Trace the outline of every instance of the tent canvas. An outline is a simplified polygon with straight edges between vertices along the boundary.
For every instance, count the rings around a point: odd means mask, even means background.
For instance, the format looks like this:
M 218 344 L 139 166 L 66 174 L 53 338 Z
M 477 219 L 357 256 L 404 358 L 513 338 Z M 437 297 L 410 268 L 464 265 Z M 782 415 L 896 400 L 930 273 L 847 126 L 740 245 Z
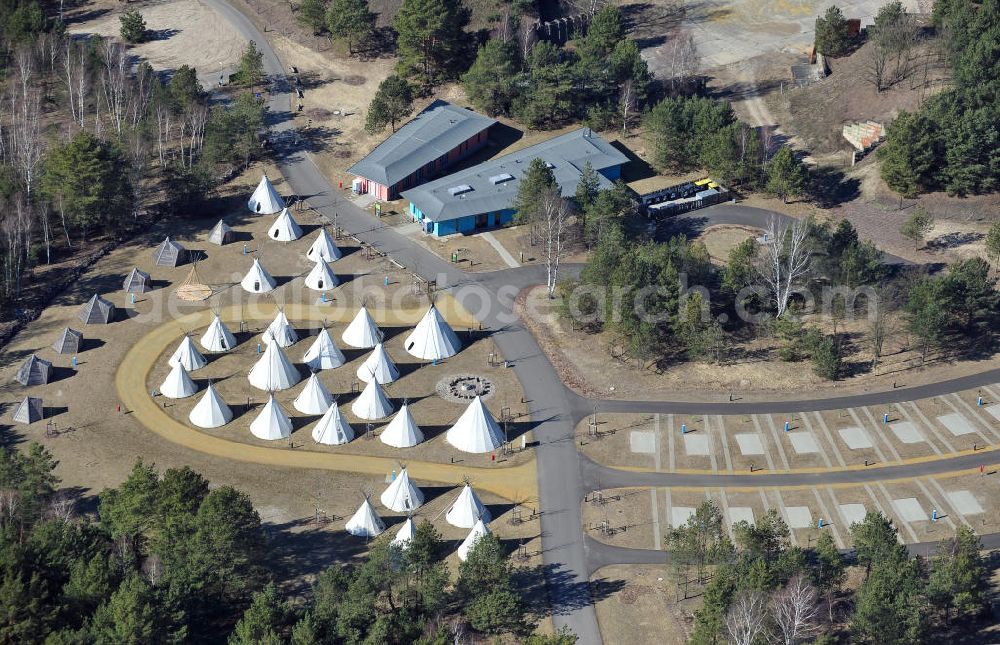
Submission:
M 195 347 L 189 336 L 185 335 L 180 344 L 169 359 L 168 364 L 172 366 L 179 362 L 188 372 L 197 370 L 207 365 L 208 361 L 198 351 Z
M 476 523 L 466 538 L 460 545 L 457 550 L 457 555 L 462 562 L 466 560 L 469 552 L 478 540 L 492 533 L 480 518 Z
M 447 522 L 454 526 L 462 528 L 472 528 L 480 519 L 488 523 L 491 519 L 491 515 L 488 509 L 483 505 L 470 484 L 466 483 L 455 502 L 448 510 L 445 517 Z
M 338 404 L 334 401 L 324 415 L 317 423 L 312 432 L 312 437 L 316 443 L 327 445 L 340 445 L 350 442 L 355 437 L 353 429 L 340 412 Z
M 143 293 L 152 290 L 150 275 L 140 270 L 134 266 L 132 270 L 125 280 L 123 286 L 125 293 Z
M 248 380 L 253 387 L 265 391 L 282 390 L 290 388 L 300 381 L 301 375 L 278 344 L 274 342 L 266 343 L 266 348 L 260 358 L 250 371 L 248 375 Z
M 498 449 L 504 441 L 504 433 L 478 395 L 469 405 L 452 427 L 446 433 L 446 441 L 456 448 L 464 452 L 475 453 L 484 453 Z
M 262 335 L 262 341 L 265 343 L 276 342 L 282 347 L 289 347 L 298 341 L 298 337 L 294 329 L 290 324 L 283 310 L 279 310 L 274 319 Z
M 79 314 L 79 319 L 86 324 L 108 324 L 113 320 L 115 312 L 115 307 L 110 301 L 106 300 L 96 294 L 84 305 Z
M 192 424 L 201 428 L 215 428 L 223 426 L 233 419 L 232 411 L 215 389 L 214 385 L 210 383 L 203 396 L 190 412 L 189 419 Z
M 254 213 L 261 214 L 272 214 L 277 213 L 285 207 L 284 201 L 273 185 L 265 174 L 262 178 L 249 200 L 247 205 L 249 210 Z
M 44 419 L 43 399 L 34 397 L 25 397 L 18 405 L 13 414 L 13 421 L 18 423 L 29 424 Z
M 261 411 L 250 425 L 251 432 L 255 437 L 265 440 L 276 440 L 290 437 L 292 430 L 292 423 L 288 416 L 275 399 L 272 393 Z
M 178 243 L 172 240 L 168 237 L 154 250 L 154 265 L 159 266 L 175 267 L 184 263 L 187 258 L 187 251 Z
M 274 289 L 277 283 L 261 264 L 259 259 L 255 258 L 251 267 L 240 283 L 242 288 L 248 292 L 253 293 L 265 293 Z
M 336 287 L 339 283 L 339 280 L 326 262 L 321 260 L 317 262 L 304 279 L 304 283 L 306 287 L 314 291 L 322 291 Z
M 407 469 L 404 467 L 397 476 L 381 495 L 380 499 L 384 507 L 396 512 L 411 512 L 423 505 L 425 499 L 421 490 L 410 480 Z
M 301 237 L 303 233 L 301 228 L 291 215 L 288 209 L 284 208 L 268 230 L 268 236 L 274 240 L 286 242 L 297 240 Z
M 358 418 L 366 420 L 374 420 L 387 417 L 393 413 L 393 406 L 378 383 L 374 380 L 369 382 L 363 391 L 354 401 L 351 407 L 352 411 Z
M 424 441 L 424 435 L 414 420 L 407 404 L 404 404 L 396 414 L 380 435 L 380 440 L 387 445 L 399 448 L 405 448 L 414 446 Z
M 456 334 L 441 316 L 436 307 L 432 304 L 422 319 L 404 341 L 404 346 L 407 352 L 416 357 L 427 360 L 442 360 L 453 356 L 461 350 L 461 344 Z
M 159 388 L 161 394 L 166 397 L 174 399 L 186 398 L 192 395 L 197 391 L 197 387 L 193 380 L 188 376 L 187 371 L 180 362 L 174 364 L 171 370 Z
M 52 347 L 57 353 L 64 354 L 76 354 L 81 350 L 83 343 L 83 334 L 72 328 L 66 326 Z
M 40 385 L 46 384 L 50 381 L 52 366 L 51 362 L 38 358 L 35 354 L 31 354 L 24 362 L 18 370 L 14 380 L 25 386 Z
M 415 524 L 412 519 L 413 518 L 408 517 L 402 526 L 397 532 L 391 544 L 405 550 L 413 539 L 415 535 Z
M 354 536 L 370 538 L 375 537 L 384 532 L 385 528 L 384 523 L 371 505 L 370 501 L 366 498 L 362 504 L 352 517 L 345 523 L 345 529 Z
M 312 415 L 323 414 L 328 411 L 333 402 L 333 397 L 319 379 L 316 373 L 312 373 L 305 386 L 293 402 L 293 407 L 301 413 Z
M 361 349 L 374 348 L 381 340 L 381 333 L 368 312 L 366 307 L 362 306 L 352 321 L 345 330 L 342 335 L 342 340 L 348 345 L 352 347 Z
M 214 244 L 221 246 L 229 243 L 235 241 L 235 231 L 227 224 L 223 220 L 219 220 L 209 233 L 208 242 Z
M 381 384 L 385 384 L 393 382 L 398 379 L 400 375 L 396 366 L 390 358 L 384 348 L 383 344 L 379 342 L 367 359 L 358 367 L 356 374 L 361 381 L 367 382 L 373 379 L 377 380 Z
M 232 349 L 238 344 L 235 337 L 216 314 L 212 322 L 201 337 L 199 342 L 206 351 L 215 352 L 224 352 Z
M 317 238 L 310 247 L 306 254 L 307 258 L 314 262 L 322 261 L 327 262 L 332 262 L 337 260 L 342 257 L 342 253 L 336 245 L 331 237 L 325 228 L 320 228 Z
M 346 360 L 344 355 L 336 346 L 327 329 L 323 327 L 320 331 L 315 340 L 305 354 L 303 361 L 310 369 L 317 370 L 333 369 L 342 366 Z

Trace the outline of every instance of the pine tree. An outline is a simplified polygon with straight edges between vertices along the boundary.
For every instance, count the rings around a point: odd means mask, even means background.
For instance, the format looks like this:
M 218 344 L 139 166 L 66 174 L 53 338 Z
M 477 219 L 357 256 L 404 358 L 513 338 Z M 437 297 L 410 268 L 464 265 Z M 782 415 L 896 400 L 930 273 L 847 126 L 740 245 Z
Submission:
M 780 196 L 786 204 L 788 196 L 799 196 L 804 193 L 808 175 L 805 167 L 788 146 L 782 146 L 767 165 L 767 190 L 773 194 Z
M 815 42 L 816 50 L 821 54 L 833 57 L 844 55 L 847 51 L 850 41 L 847 22 L 840 8 L 834 5 L 829 7 L 823 17 L 817 17 L 815 23 Z
M 889 188 L 906 198 L 914 198 L 918 194 L 934 187 L 931 175 L 938 161 L 937 146 L 933 132 L 934 125 L 922 115 L 902 112 L 888 128 L 886 141 L 879 149 L 877 154 L 881 164 L 880 173 Z
M 917 206 L 900 227 L 900 234 L 904 237 L 913 241 L 915 250 L 917 250 L 928 234 L 933 230 L 935 218 L 932 214 L 921 206 Z
M 542 158 L 534 158 L 530 162 L 521 179 L 514 205 L 516 211 L 515 218 L 519 223 L 531 222 L 535 220 L 540 207 L 541 197 L 545 191 L 557 185 L 554 174 Z
M 302 0 L 298 7 L 297 18 L 302 24 L 312 29 L 314 35 L 321 33 L 326 26 L 326 11 L 327 9 L 325 0 Z
M 391 75 L 381 82 L 369 106 L 365 127 L 366 131 L 372 134 L 384 129 L 385 125 L 391 125 L 394 133 L 397 122 L 411 113 L 413 100 L 412 88 L 406 80 L 396 75 Z
M 263 58 L 263 53 L 258 50 L 254 41 L 249 41 L 245 47 L 240 57 L 238 72 L 239 79 L 252 90 L 256 87 L 261 85 L 264 79 Z
M 404 0 L 394 22 L 394 26 L 398 34 L 397 43 L 399 60 L 397 66 L 403 76 L 415 75 L 424 83 L 431 86 L 463 69 L 468 51 L 469 38 L 465 30 L 470 18 L 470 11 L 461 4 L 460 0 Z
M 516 94 L 519 69 L 518 50 L 514 42 L 505 42 L 498 39 L 492 39 L 479 49 L 475 62 L 462 77 L 462 82 L 470 101 L 478 108 L 492 116 L 509 113 Z
M 370 11 L 367 0 L 331 0 L 326 13 L 326 25 L 332 37 L 346 41 L 350 55 L 354 53 L 354 47 L 368 39 L 375 33 L 376 15 Z
M 582 170 L 581 176 L 574 195 L 574 201 L 578 210 L 585 213 L 594 203 L 598 195 L 600 187 L 599 176 L 588 159 Z
M 120 35 L 124 41 L 135 44 L 144 42 L 147 38 L 147 26 L 143 16 L 137 9 L 129 8 L 124 11 L 120 17 Z

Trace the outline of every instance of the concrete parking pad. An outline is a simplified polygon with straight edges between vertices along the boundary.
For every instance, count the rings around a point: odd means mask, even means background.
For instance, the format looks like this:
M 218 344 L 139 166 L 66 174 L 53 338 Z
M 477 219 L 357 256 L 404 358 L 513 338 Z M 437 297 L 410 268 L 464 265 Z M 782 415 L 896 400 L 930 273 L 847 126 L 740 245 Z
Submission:
M 702 434 L 683 434 L 686 454 L 690 456 L 706 456 L 710 454 L 709 436 Z
M 649 431 L 632 431 L 630 434 L 630 448 L 633 453 L 648 454 L 654 454 L 656 449 L 655 444 L 655 437 L 653 432 Z
M 976 431 L 968 420 L 962 415 L 958 413 L 952 413 L 937 417 L 938 421 L 947 428 L 952 435 L 958 436 L 975 433 Z
M 967 490 L 951 491 L 946 493 L 949 501 L 960 514 L 965 515 L 974 515 L 981 514 L 985 511 L 973 494 Z
M 737 507 L 731 506 L 729 509 L 729 520 L 731 525 L 741 521 L 745 521 L 752 525 L 753 525 L 755 520 L 753 510 L 751 507 Z
M 862 522 L 864 520 L 866 513 L 866 507 L 862 504 L 850 503 L 848 504 L 843 504 L 838 507 L 840 514 L 843 519 L 845 524 L 848 528 L 853 524 Z
M 797 454 L 818 453 L 819 449 L 815 438 L 812 433 L 806 432 L 796 432 L 788 435 L 790 441 L 794 449 Z
M 999 421 L 1000 421 L 1000 404 L 997 404 L 986 407 L 986 411 Z
M 929 519 L 927 513 L 917 499 L 910 497 L 911 498 L 893 499 L 892 504 L 896 512 L 905 522 L 924 521 Z
M 694 515 L 696 509 L 692 507 L 680 506 L 675 506 L 671 508 L 670 519 L 670 525 L 673 529 L 684 525 L 690 517 Z
M 847 427 L 838 431 L 843 440 L 851 450 L 866 449 L 874 447 L 867 431 L 859 427 Z
M 761 455 L 765 453 L 760 435 L 755 433 L 748 433 L 746 434 L 736 434 L 735 438 L 743 455 Z
M 912 444 L 926 441 L 923 435 L 914 423 L 906 421 L 889 424 L 891 430 L 902 443 L 907 444 Z
M 789 527 L 795 529 L 808 528 L 813 525 L 811 514 L 809 508 L 805 506 L 786 506 L 785 510 L 787 517 Z

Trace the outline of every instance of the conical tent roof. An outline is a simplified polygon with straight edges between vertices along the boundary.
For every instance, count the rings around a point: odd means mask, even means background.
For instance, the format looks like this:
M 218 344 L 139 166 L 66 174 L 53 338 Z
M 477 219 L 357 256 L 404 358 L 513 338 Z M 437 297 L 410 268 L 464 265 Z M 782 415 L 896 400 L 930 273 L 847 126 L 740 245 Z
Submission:
M 262 341 L 267 344 L 275 340 L 282 347 L 289 347 L 298 341 L 298 337 L 294 329 L 290 324 L 284 312 L 280 309 L 276 316 L 262 335 Z
M 52 347 L 57 353 L 64 354 L 75 354 L 79 352 L 83 344 L 83 334 L 73 328 L 65 327 Z
M 333 402 L 322 418 L 317 423 L 312 432 L 312 437 L 315 442 L 326 445 L 340 445 L 350 442 L 355 437 L 353 429 L 343 416 L 337 403 Z
M 187 253 L 183 246 L 168 237 L 154 250 L 154 264 L 157 266 L 179 266 L 185 262 Z
M 266 175 L 264 175 L 248 202 L 248 208 L 251 212 L 259 214 L 272 214 L 277 213 L 285 207 L 285 203 Z
M 224 352 L 233 349 L 237 344 L 237 340 L 221 320 L 219 316 L 215 315 L 212 322 L 200 339 L 200 343 L 205 350 L 212 352 Z
M 265 440 L 276 440 L 289 437 L 292 431 L 292 423 L 288 416 L 275 399 L 272 393 L 262 410 L 250 425 L 251 432 L 255 437 Z
M 233 414 L 230 408 L 218 393 L 213 384 L 209 383 L 205 393 L 189 414 L 189 419 L 192 424 L 201 428 L 215 428 L 223 426 L 233 419 Z
M 424 496 L 421 490 L 411 482 L 405 466 L 382 494 L 380 500 L 385 507 L 396 512 L 411 512 L 420 507 L 424 502 Z
M 333 402 L 333 397 L 320 381 L 317 375 L 313 372 L 302 391 L 296 398 L 293 403 L 294 408 L 304 414 L 323 414 L 327 412 Z
M 354 536 L 371 538 L 380 535 L 385 529 L 385 525 L 367 498 L 366 498 L 354 515 L 346 522 L 345 529 Z
M 197 386 L 189 376 L 181 363 L 175 363 L 171 370 L 160 387 L 160 392 L 163 396 L 174 399 L 186 398 L 197 392 Z
M 35 354 L 31 354 L 24 362 L 19 369 L 15 377 L 16 381 L 25 386 L 46 384 L 50 381 L 52 367 L 51 362 L 38 358 Z
M 399 371 L 386 352 L 382 343 L 378 343 L 375 347 L 371 354 L 358 368 L 356 374 L 360 380 L 367 382 L 373 378 L 381 384 L 391 383 L 399 378 Z
M 342 253 L 336 245 L 331 237 L 325 228 L 320 228 L 317 237 L 306 254 L 307 258 L 315 262 L 319 261 L 332 262 L 342 257 Z
M 404 404 L 396 414 L 380 435 L 380 440 L 387 445 L 399 448 L 405 448 L 414 446 L 424 441 L 424 435 L 414 420 L 407 404 Z
M 447 431 L 446 439 L 449 444 L 462 451 L 472 453 L 483 453 L 492 451 L 500 447 L 504 440 L 504 433 L 478 395 L 469 405 L 452 427 Z
M 408 517 L 402 526 L 397 532 L 391 543 L 405 550 L 409 545 L 415 535 L 415 524 L 412 519 L 413 518 Z
M 249 372 L 248 379 L 252 386 L 258 389 L 266 391 L 281 390 L 287 389 L 295 385 L 302 377 L 284 352 L 276 342 L 270 342 L 267 346 L 261 357 Z
M 446 513 L 446 521 L 451 525 L 462 528 L 472 528 L 479 519 L 487 523 L 491 520 L 490 512 L 482 503 L 471 486 L 466 483 L 455 502 Z
M 143 293 L 151 290 L 151 279 L 148 273 L 143 272 L 136 267 L 134 267 L 124 281 L 123 288 L 126 293 Z
M 466 560 L 469 552 L 478 540 L 491 533 L 490 529 L 486 526 L 481 519 L 477 521 L 468 535 L 460 545 L 457 550 L 458 557 L 462 561 Z
M 304 280 L 305 287 L 315 291 L 322 291 L 336 287 L 340 282 L 329 266 L 325 261 L 321 261 L 316 262 L 312 270 L 306 276 Z
M 363 305 L 352 321 L 345 330 L 342 335 L 342 340 L 349 346 L 362 349 L 369 348 L 374 348 L 381 340 L 381 333 L 379 329 L 364 306 Z
M 274 289 L 277 283 L 261 264 L 259 259 L 255 258 L 251 267 L 240 283 L 242 288 L 246 291 L 252 293 L 265 293 Z
M 222 246 L 235 240 L 235 233 L 231 227 L 222 220 L 219 220 L 209 233 L 208 242 L 214 244 Z
M 351 407 L 352 411 L 357 417 L 367 420 L 372 420 L 384 418 L 390 416 L 393 411 L 393 406 L 386 396 L 380 385 L 375 381 L 370 381 L 357 399 L 353 402 Z
M 453 356 L 461 350 L 461 344 L 456 334 L 441 316 L 436 307 L 432 304 L 422 319 L 404 341 L 405 350 L 415 357 L 427 360 L 442 360 Z
M 323 327 L 320 331 L 316 339 L 305 353 L 303 361 L 308 367 L 314 370 L 321 370 L 337 368 L 344 364 L 346 359 L 341 351 L 336 346 L 327 329 Z
M 114 318 L 115 308 L 111 302 L 100 297 L 96 293 L 84 306 L 79 315 L 79 319 L 86 324 L 108 324 Z
M 180 344 L 170 358 L 168 364 L 172 366 L 179 362 L 188 371 L 195 371 L 207 365 L 208 361 L 198 352 L 189 336 L 185 335 Z
M 18 423 L 29 424 L 44 419 L 43 399 L 34 397 L 25 397 L 18 405 L 13 414 L 13 421 Z
M 268 236 L 274 240 L 286 242 L 299 239 L 302 235 L 302 229 L 297 223 L 291 215 L 288 209 L 284 208 L 271 226 L 268 231 Z

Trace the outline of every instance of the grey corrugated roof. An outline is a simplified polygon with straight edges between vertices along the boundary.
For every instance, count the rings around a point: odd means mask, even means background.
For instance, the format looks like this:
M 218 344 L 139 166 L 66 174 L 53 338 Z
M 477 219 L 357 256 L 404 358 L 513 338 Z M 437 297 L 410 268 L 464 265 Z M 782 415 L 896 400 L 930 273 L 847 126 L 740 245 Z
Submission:
M 623 153 L 586 127 L 565 134 L 405 191 L 400 194 L 415 205 L 427 217 L 434 221 L 446 221 L 470 215 L 503 210 L 513 207 L 522 175 L 534 158 L 540 158 L 549 163 L 565 198 L 575 194 L 583 169 L 588 161 L 596 171 L 627 163 L 628 159 Z M 464 184 L 471 186 L 472 190 L 456 195 L 450 194 L 449 189 Z M 494 185 L 493 180 L 502 174 L 510 174 L 514 179 Z M 612 182 L 600 175 L 601 188 L 609 188 Z
M 471 137 L 494 124 L 495 120 L 449 103 L 438 100 L 390 136 L 365 157 L 348 169 L 350 173 L 390 186 L 410 175 L 419 168 L 449 152 Z

